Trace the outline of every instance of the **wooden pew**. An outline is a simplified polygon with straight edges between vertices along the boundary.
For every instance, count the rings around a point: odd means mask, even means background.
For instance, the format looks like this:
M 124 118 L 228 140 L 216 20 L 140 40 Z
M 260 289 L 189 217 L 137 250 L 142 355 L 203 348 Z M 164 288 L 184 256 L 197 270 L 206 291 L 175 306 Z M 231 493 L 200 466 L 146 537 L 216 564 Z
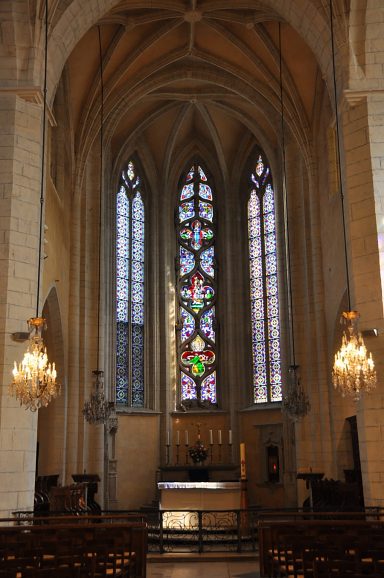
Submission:
M 271 517 L 259 520 L 258 528 L 260 559 L 260 575 L 266 577 L 284 576 L 288 578 L 324 578 L 328 576 L 352 577 L 362 574 L 375 578 L 384 575 L 384 521 L 368 519 L 362 517 L 346 519 L 319 519 L 316 512 L 316 519 L 280 519 Z
M 50 517 L 28 525 L 4 525 L 0 525 L 0 578 L 21 578 L 44 577 L 105 578 L 109 577 L 124 578 L 145 578 L 146 572 L 147 530 L 146 523 L 142 521 L 127 521 L 124 516 L 98 516 L 76 517 L 65 516 L 58 518 Z

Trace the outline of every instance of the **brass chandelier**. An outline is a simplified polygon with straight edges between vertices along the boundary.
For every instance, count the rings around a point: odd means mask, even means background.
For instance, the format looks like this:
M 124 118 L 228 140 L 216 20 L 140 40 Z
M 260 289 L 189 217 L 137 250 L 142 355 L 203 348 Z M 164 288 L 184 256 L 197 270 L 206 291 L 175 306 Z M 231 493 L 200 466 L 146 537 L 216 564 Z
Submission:
M 40 408 L 47 406 L 49 402 L 59 394 L 60 386 L 56 381 L 57 374 L 54 363 L 49 362 L 41 331 L 46 328 L 45 319 L 39 315 L 40 284 L 41 270 L 44 191 L 45 161 L 45 143 L 47 107 L 47 59 L 48 37 L 48 0 L 45 0 L 45 35 L 44 58 L 44 79 L 42 133 L 41 177 L 40 198 L 40 208 L 38 252 L 37 287 L 36 316 L 31 318 L 27 321 L 30 334 L 34 331 L 29 340 L 29 344 L 22 361 L 18 364 L 14 361 L 13 380 L 9 388 L 10 394 L 16 397 L 24 407 L 34 412 Z
M 356 400 L 360 399 L 362 393 L 371 391 L 377 384 L 377 377 L 371 352 L 368 354 L 363 338 L 358 329 L 358 320 L 360 316 L 357 311 L 352 310 L 350 294 L 349 275 L 345 219 L 343 184 L 341 173 L 340 138 L 335 61 L 335 53 L 333 19 L 333 2 L 330 0 L 329 4 L 330 10 L 331 43 L 332 53 L 333 87 L 334 92 L 336 127 L 337 154 L 339 186 L 341 201 L 344 248 L 347 288 L 348 311 L 343 312 L 340 322 L 346 326 L 343 333 L 341 346 L 335 357 L 332 372 L 332 381 L 335 388 L 339 390 L 342 396 L 351 396 Z
M 97 369 L 92 372 L 95 378 L 91 394 L 89 400 L 84 403 L 83 414 L 87 422 L 91 424 L 105 424 L 109 418 L 113 405 L 106 400 L 104 390 L 104 372 L 99 369 L 100 345 L 100 298 L 101 276 L 101 243 L 102 209 L 102 191 L 103 169 L 103 134 L 104 112 L 104 97 L 103 74 L 103 61 L 100 26 L 98 26 L 98 37 L 100 69 L 100 170 L 99 209 L 98 254 L 98 297 L 97 308 Z
M 282 65 L 281 34 L 281 25 L 279 22 L 279 73 L 280 93 L 281 115 L 281 132 L 283 175 L 282 184 L 284 204 L 285 224 L 286 251 L 287 273 L 288 303 L 288 308 L 290 331 L 291 356 L 292 362 L 288 369 L 289 374 L 289 378 L 285 388 L 282 400 L 282 412 L 289 417 L 292 421 L 297 422 L 307 415 L 310 409 L 310 403 L 308 397 L 301 384 L 298 373 L 299 365 L 296 364 L 295 347 L 295 341 L 293 317 L 292 283 L 291 274 L 290 245 L 288 209 L 286 178 L 285 145 L 285 134 L 284 111 Z

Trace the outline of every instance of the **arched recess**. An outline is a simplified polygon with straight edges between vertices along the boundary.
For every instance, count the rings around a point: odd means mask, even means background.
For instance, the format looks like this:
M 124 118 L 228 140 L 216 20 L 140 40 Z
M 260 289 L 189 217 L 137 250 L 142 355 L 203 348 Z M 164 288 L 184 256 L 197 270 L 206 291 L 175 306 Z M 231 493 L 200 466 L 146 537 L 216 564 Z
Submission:
M 62 482 L 65 478 L 65 438 L 66 416 L 66 396 L 64 361 L 64 349 L 61 317 L 56 288 L 52 287 L 44 304 L 43 311 L 43 316 L 46 320 L 47 328 L 44 333 L 44 339 L 47 349 L 49 360 L 55 362 L 58 375 L 57 379 L 61 386 L 61 391 L 59 396 L 51 401 L 47 407 L 39 409 L 38 420 L 38 430 L 37 437 L 38 449 L 36 475 L 48 475 L 59 474 Z

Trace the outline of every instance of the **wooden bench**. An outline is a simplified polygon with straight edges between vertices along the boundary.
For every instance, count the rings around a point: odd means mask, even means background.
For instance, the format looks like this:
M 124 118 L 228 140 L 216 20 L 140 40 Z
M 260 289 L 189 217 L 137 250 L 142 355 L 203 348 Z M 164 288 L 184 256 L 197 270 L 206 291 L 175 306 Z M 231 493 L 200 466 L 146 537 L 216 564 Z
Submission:
M 57 518 L 40 518 L 32 523 L 12 526 L 9 519 L 8 524 L 0 526 L 0 578 L 48 577 L 101 578 L 111 577 L 122 578 L 146 578 L 147 531 L 146 522 L 124 520 L 125 516 L 91 516 L 79 517 L 64 516 Z
M 365 519 L 361 517 L 335 520 L 318 517 L 316 512 L 316 519 L 296 519 L 292 520 L 272 518 L 259 520 L 258 529 L 260 557 L 260 575 L 265 577 L 308 578 L 326 578 L 331 577 L 348 578 L 362 575 L 373 578 L 384 577 L 384 522 L 380 520 Z

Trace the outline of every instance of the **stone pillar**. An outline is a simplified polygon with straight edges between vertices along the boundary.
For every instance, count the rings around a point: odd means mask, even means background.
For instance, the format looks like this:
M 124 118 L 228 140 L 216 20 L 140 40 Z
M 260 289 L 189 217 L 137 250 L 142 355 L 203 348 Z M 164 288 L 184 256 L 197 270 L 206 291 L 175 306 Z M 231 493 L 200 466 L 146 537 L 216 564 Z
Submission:
M 348 206 L 347 219 L 350 231 L 350 255 L 352 287 L 352 307 L 357 309 L 361 315 L 360 329 L 378 328 L 381 334 L 384 330 L 383 313 L 384 237 L 384 91 L 368 92 L 357 101 L 353 100 L 349 109 L 344 116 L 344 128 L 346 171 L 348 196 Z M 382 451 L 384 440 L 384 430 L 382 426 L 384 419 L 383 372 L 383 348 L 382 338 L 365 339 L 368 350 L 372 351 L 378 375 L 378 385 L 376 390 L 365 396 L 357 405 L 357 419 L 365 505 L 384 505 L 384 490 L 382 482 L 384 471 L 384 462 Z
M 27 331 L 26 320 L 36 314 L 36 303 L 38 247 L 39 232 L 41 149 L 41 123 L 42 107 L 33 102 L 28 102 L 19 97 L 16 92 L 9 91 L 5 94 L 0 92 L 0 127 L 1 132 L 0 147 L 0 423 L 1 433 L 0 456 L 0 515 L 5 516 L 17 509 L 25 510 L 33 507 L 36 453 L 37 414 L 19 407 L 19 403 L 8 395 L 8 387 L 12 379 L 11 369 L 14 360 L 21 361 L 26 347 L 13 341 L 11 336 L 13 332 Z

